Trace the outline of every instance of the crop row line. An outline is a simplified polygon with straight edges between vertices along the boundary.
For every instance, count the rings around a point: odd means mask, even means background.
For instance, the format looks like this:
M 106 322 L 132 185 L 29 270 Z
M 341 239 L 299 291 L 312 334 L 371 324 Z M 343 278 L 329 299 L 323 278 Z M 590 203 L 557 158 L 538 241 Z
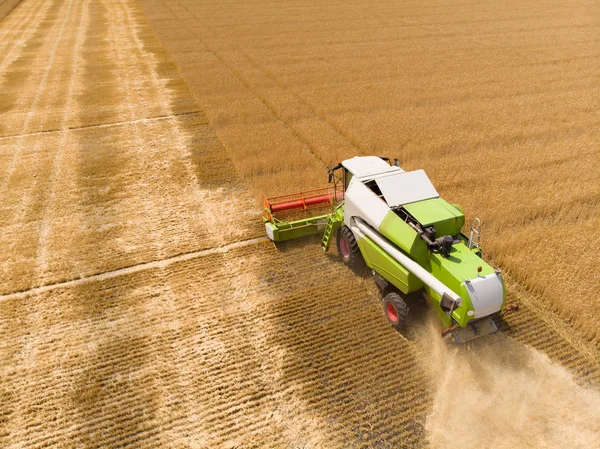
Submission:
M 239 241 L 224 245 L 202 250 L 189 252 L 166 258 L 142 263 L 127 267 L 111 270 L 82 277 L 43 285 L 20 291 L 0 295 L 0 302 L 15 299 L 20 299 L 31 295 L 43 293 L 60 288 L 73 287 L 86 283 L 105 280 L 127 275 L 147 270 L 159 268 L 165 268 L 174 263 L 181 262 L 203 257 L 208 255 L 225 253 L 233 249 L 250 246 L 266 241 L 268 237 L 255 237 L 248 239 Z
M 72 131 L 90 129 L 94 129 L 107 128 L 125 125 L 151 123 L 157 121 L 169 120 L 174 118 L 186 116 L 205 115 L 200 111 L 190 111 L 192 112 L 187 112 L 164 115 L 154 117 L 129 120 L 100 124 L 76 126 L 39 131 L 28 133 L 17 134 L 2 136 L 0 136 L 0 140 L 21 137 L 19 138 L 65 132 L 63 131 Z

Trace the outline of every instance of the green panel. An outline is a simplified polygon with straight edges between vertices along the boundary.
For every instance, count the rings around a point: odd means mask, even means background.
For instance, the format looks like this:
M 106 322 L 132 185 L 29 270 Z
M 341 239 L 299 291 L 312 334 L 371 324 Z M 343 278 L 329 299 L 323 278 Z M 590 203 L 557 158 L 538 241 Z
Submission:
M 333 213 L 328 216 L 327 224 L 325 228 L 323 236 L 321 242 L 321 246 L 324 251 L 328 250 L 332 239 L 334 239 L 336 235 L 337 231 L 343 222 L 343 214 L 344 208 L 343 204 L 335 208 Z
M 460 283 L 467 279 L 474 279 L 478 276 L 477 267 L 482 266 L 481 276 L 485 276 L 494 272 L 493 268 L 480 258 L 475 252 L 470 250 L 461 242 L 452 246 L 452 251 L 447 258 L 437 253 L 431 253 L 430 259 L 431 267 L 431 273 L 456 293 L 460 295 Z
M 482 269 L 480 275 L 485 276 L 494 272 L 494 269 L 479 257 L 475 251 L 469 250 L 467 246 L 462 242 L 454 245 L 449 257 L 445 258 L 439 254 L 431 253 L 430 258 L 430 270 L 432 274 L 462 298 L 462 306 L 453 312 L 452 316 L 459 325 L 463 327 L 473 318 L 468 316 L 467 312 L 473 309 L 469 294 L 466 289 L 464 281 L 467 279 L 475 279 L 478 275 L 477 269 L 480 265 Z M 439 295 L 436 299 L 438 309 L 440 300 Z M 441 309 L 437 313 L 445 314 Z
M 462 306 L 458 309 L 453 312 L 453 317 L 458 324 L 462 327 L 465 327 L 470 320 L 474 319 L 474 316 L 468 317 L 467 312 L 474 309 L 473 306 L 470 295 L 469 294 L 464 281 L 460 285 L 460 289 L 459 294 L 462 300 Z
M 276 242 L 280 242 L 294 239 L 323 232 L 330 214 L 312 217 L 305 219 L 286 222 L 284 221 L 265 221 L 266 226 L 270 227 L 273 231 L 273 240 Z
M 438 315 L 443 326 L 447 328 L 453 324 L 452 318 L 462 327 L 466 326 L 468 322 L 474 318 L 467 315 L 468 311 L 473 310 L 473 306 L 464 281 L 468 279 L 475 279 L 478 275 L 485 276 L 494 272 L 493 268 L 482 260 L 475 251 L 470 251 L 463 242 L 454 245 L 452 251 L 448 257 L 444 257 L 440 254 L 430 252 L 427 263 L 421 265 L 435 277 L 462 298 L 462 305 L 454 310 L 451 317 L 446 314 L 440 305 L 441 297 L 408 271 L 366 236 L 358 241 L 359 247 L 368 266 L 374 270 L 404 293 L 414 292 L 424 288 L 434 309 Z M 476 271 L 481 266 L 481 272 Z
M 404 209 L 418 221 L 422 226 L 433 226 L 438 237 L 446 235 L 455 235 L 459 234 L 465 219 L 462 212 L 441 198 L 435 198 L 404 205 Z
M 358 240 L 358 245 L 365 261 L 370 268 L 374 270 L 405 294 L 419 290 L 423 287 L 423 283 L 414 275 L 408 271 L 400 264 L 386 253 L 380 247 L 367 237 Z
M 426 243 L 420 238 L 414 229 L 407 224 L 391 210 L 390 210 L 383 220 L 379 227 L 379 230 L 381 234 L 396 245 L 400 249 L 418 263 L 424 267 L 427 263 L 427 255 L 428 251 Z
M 462 207 L 459 205 L 454 203 L 450 205 L 452 206 L 456 209 L 463 215 L 464 215 L 464 211 Z

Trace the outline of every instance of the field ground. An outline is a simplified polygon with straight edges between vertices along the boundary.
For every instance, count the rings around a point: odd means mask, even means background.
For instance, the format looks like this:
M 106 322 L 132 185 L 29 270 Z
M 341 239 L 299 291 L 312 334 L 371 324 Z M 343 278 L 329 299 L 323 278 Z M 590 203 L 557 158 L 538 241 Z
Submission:
M 418 9 L 399 16 L 396 9 L 375 12 L 364 4 L 335 4 L 336 13 L 291 6 L 282 12 L 262 1 L 190 8 L 185 3 L 141 1 L 143 9 L 133 0 L 25 0 L 0 25 L 0 159 L 0 263 L 0 447 L 399 447 L 446 446 L 453 415 L 474 416 L 464 423 L 481 428 L 478 435 L 462 432 L 465 444 L 504 447 L 546 445 L 558 447 L 565 437 L 580 447 L 590 447 L 600 434 L 597 334 L 567 315 L 549 292 L 535 290 L 536 278 L 505 253 L 506 236 L 519 227 L 518 219 L 494 210 L 491 197 L 502 207 L 527 187 L 526 173 L 541 164 L 535 156 L 541 138 L 556 143 L 545 171 L 566 170 L 565 183 L 580 169 L 580 191 L 567 190 L 578 223 L 592 242 L 597 236 L 597 205 L 588 193 L 598 174 L 594 165 L 594 100 L 593 67 L 584 68 L 574 49 L 571 77 L 580 72 L 581 98 L 569 105 L 564 135 L 547 128 L 535 135 L 524 132 L 517 149 L 507 140 L 503 183 L 490 177 L 494 153 L 487 150 L 488 165 L 472 147 L 468 158 L 481 173 L 473 189 L 420 155 L 420 145 L 431 137 L 420 124 L 401 151 L 391 146 L 404 113 L 374 111 L 365 99 L 381 103 L 398 99 L 382 94 L 380 82 L 396 83 L 398 62 L 384 47 L 395 43 L 394 23 L 424 35 L 411 40 L 427 48 L 427 37 L 446 29 L 442 43 L 457 46 L 451 24 L 422 24 Z M 444 194 L 484 214 L 490 254 L 508 268 L 509 299 L 522 302 L 523 311 L 506 319 L 509 344 L 469 358 L 449 358 L 423 308 L 414 304 L 412 329 L 407 338 L 392 331 L 383 319 L 373 282 L 349 272 L 332 254 L 324 256 L 314 238 L 276 248 L 264 238 L 257 199 L 263 190 L 270 193 L 321 184 L 324 164 L 349 154 L 374 152 L 401 156 L 409 168 L 424 166 Z M 451 163 L 457 156 L 442 135 L 431 146 L 437 159 Z M 565 225 L 563 213 L 534 216 L 531 223 L 556 230 Z M 420 105 L 435 112 L 435 95 L 453 84 L 450 78 L 443 87 L 421 92 Z M 509 169 L 528 141 L 534 150 L 514 177 Z M 467 377 L 472 384 L 460 404 L 447 392 Z M 373 44 L 392 59 L 373 59 L 369 67 L 363 67 L 368 44 Z M 583 12 L 572 20 L 586 30 L 594 4 L 579 3 Z M 544 252 L 529 262 L 540 273 L 556 254 Z M 577 290 L 587 271 L 565 271 Z M 511 111 L 490 103 L 487 121 Z M 370 39 L 358 33 L 356 14 L 373 34 Z M 423 77 L 444 59 L 440 58 L 415 71 Z M 585 261 L 593 255 L 584 244 L 574 248 Z M 582 52 L 571 32 L 555 30 Z M 571 143 L 581 150 L 575 160 L 566 153 Z M 456 137 L 471 130 L 456 123 Z M 540 60 L 547 56 L 539 44 L 534 53 Z M 494 51 L 507 46 L 499 34 Z M 293 24 L 280 20 L 283 13 L 295 17 Z M 538 104 L 559 102 L 550 94 Z M 558 249 L 550 234 L 547 250 Z M 516 412 L 530 413 L 515 424 Z M 580 126 L 574 129 L 572 114 L 578 114 Z M 576 245 L 572 231 L 561 234 Z M 542 212 L 549 198 L 538 198 Z M 468 199 L 477 187 L 482 197 Z M 485 400 L 490 393 L 505 402 Z M 492 196 L 503 185 L 507 194 Z
M 21 0 L 0 0 L 0 21 L 1 21 L 6 17 L 20 4 Z

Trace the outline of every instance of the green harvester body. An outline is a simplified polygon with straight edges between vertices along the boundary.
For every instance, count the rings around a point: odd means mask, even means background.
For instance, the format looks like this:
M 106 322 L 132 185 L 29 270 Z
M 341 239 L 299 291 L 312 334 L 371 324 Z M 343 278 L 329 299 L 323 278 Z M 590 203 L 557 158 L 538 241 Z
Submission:
M 345 226 L 352 231 L 364 262 L 381 281 L 404 296 L 424 289 L 445 330 L 454 334 L 458 342 L 468 341 L 484 333 L 494 333 L 498 330 L 491 318 L 500 314 L 505 306 L 506 296 L 500 273 L 482 259 L 478 227 L 471 227 L 469 237 L 461 233 L 465 223 L 465 216 L 461 208 L 442 199 L 424 179 L 424 173 L 404 172 L 397 166 L 381 173 L 372 174 L 365 167 L 356 168 L 358 163 L 367 162 L 381 171 L 383 166 L 366 157 L 345 161 L 330 170 L 330 178 L 336 185 L 329 192 L 329 213 L 287 221 L 274 218 L 270 200 L 266 199 L 264 221 L 268 235 L 275 243 L 315 234 L 323 234 L 321 245 L 326 252 L 333 240 Z M 335 182 L 334 171 L 342 168 L 343 191 Z M 409 174 L 414 177 L 415 193 L 399 194 L 398 189 L 413 189 Z M 314 197 L 326 198 L 320 190 Z M 279 208 L 285 210 L 285 204 L 292 204 L 292 199 Z M 461 336 L 454 332 L 466 329 Z M 486 324 L 478 327 L 475 322 Z M 466 330 L 471 321 L 474 325 Z

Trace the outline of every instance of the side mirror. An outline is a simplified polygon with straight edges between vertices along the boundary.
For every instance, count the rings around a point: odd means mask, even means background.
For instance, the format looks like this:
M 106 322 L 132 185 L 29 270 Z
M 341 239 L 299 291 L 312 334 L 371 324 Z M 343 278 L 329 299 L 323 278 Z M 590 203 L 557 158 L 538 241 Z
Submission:
M 394 158 L 394 163 L 393 165 L 397 167 L 400 167 L 400 161 L 396 158 Z

